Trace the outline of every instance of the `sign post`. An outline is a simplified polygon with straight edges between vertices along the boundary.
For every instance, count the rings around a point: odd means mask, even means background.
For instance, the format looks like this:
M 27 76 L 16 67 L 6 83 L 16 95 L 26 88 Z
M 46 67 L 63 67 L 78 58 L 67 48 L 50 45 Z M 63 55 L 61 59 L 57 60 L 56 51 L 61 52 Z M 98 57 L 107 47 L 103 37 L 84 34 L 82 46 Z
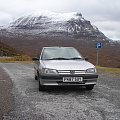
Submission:
M 97 54 L 96 65 L 99 65 L 99 49 L 102 48 L 102 44 L 98 42 L 96 44 Z

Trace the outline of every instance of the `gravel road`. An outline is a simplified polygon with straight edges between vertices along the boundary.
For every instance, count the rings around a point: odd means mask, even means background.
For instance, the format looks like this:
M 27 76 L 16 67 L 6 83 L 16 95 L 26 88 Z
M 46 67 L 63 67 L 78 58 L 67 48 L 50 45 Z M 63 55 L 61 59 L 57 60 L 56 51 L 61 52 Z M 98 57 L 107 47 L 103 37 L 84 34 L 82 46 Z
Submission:
M 94 89 L 91 91 L 85 91 L 85 89 L 80 87 L 71 87 L 67 88 L 67 87 L 52 88 L 52 89 L 48 88 L 47 91 L 43 92 L 39 92 L 38 89 L 38 81 L 34 80 L 33 68 L 33 64 L 11 63 L 3 63 L 5 64 L 0 63 L 0 67 L 4 74 L 9 75 L 10 78 L 12 82 L 12 95 L 14 98 L 14 103 L 13 101 L 14 106 L 11 110 L 3 115 L 3 120 L 120 120 L 120 77 L 115 75 L 111 75 L 110 73 L 105 73 L 99 72 L 99 77 L 98 82 Z M 3 83 L 1 82 L 0 82 L 1 85 Z M 2 77 L 1 74 L 0 77 Z M 0 74 L 2 73 L 1 71 Z

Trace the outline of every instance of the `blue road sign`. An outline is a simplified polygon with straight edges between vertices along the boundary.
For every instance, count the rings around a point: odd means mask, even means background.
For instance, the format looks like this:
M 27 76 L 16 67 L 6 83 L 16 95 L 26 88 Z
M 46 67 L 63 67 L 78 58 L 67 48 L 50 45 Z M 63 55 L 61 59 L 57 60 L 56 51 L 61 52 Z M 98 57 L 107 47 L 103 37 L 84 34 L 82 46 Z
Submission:
M 102 44 L 100 43 L 96 43 L 96 48 L 99 49 L 97 48 L 102 48 Z

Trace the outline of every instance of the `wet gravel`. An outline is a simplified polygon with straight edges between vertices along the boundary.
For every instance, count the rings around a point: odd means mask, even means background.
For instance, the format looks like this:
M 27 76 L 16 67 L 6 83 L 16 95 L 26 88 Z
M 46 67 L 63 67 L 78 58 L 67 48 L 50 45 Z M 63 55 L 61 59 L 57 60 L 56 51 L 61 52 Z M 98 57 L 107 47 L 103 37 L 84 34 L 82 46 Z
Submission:
M 34 80 L 33 68 L 33 64 L 8 63 L 2 64 L 1 62 L 0 66 L 3 70 L 0 71 L 1 75 L 1 71 L 5 71 L 9 76 L 12 81 L 13 85 L 12 89 L 12 93 L 14 97 L 15 106 L 13 110 L 12 108 L 7 114 L 3 114 L 3 119 L 6 120 L 120 120 L 120 77 L 118 76 L 112 75 L 109 73 L 104 73 L 100 72 L 98 82 L 94 89 L 91 91 L 85 91 L 85 87 L 61 87 L 49 88 L 45 91 L 43 92 L 39 92 L 38 89 L 38 81 Z

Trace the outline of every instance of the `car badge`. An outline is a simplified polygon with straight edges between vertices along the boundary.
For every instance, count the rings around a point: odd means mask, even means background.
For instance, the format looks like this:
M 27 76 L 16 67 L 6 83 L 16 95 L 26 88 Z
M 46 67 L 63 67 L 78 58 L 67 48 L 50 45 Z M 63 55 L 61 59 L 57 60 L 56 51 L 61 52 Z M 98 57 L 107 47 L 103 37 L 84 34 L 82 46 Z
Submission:
M 71 69 L 70 74 L 75 74 L 75 72 L 76 71 L 72 70 Z

